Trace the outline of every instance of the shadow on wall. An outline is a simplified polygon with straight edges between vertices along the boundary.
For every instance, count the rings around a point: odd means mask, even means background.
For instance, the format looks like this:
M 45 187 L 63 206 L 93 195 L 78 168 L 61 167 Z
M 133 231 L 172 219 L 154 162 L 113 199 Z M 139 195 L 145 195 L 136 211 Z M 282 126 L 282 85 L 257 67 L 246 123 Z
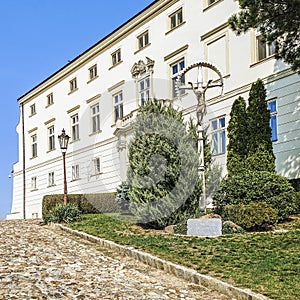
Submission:
M 276 156 L 276 167 L 279 174 L 290 179 L 300 178 L 300 99 L 300 77 L 296 72 L 292 72 L 288 65 L 280 60 L 276 60 L 273 67 L 273 74 L 266 83 L 266 87 L 268 91 L 268 99 L 276 98 L 277 102 L 277 119 L 278 141 L 273 144 L 274 152 Z
M 295 179 L 300 178 L 300 158 L 299 154 L 294 154 L 293 155 L 289 155 L 286 159 L 281 161 L 277 166 L 278 169 L 280 174 L 281 175 L 290 179 Z

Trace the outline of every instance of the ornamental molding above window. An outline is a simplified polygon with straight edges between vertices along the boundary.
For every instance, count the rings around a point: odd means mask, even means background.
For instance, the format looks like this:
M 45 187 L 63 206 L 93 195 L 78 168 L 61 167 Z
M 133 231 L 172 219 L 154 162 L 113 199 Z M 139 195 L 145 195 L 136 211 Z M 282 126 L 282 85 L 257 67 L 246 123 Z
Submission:
M 133 78 L 137 78 L 141 76 L 147 72 L 153 72 L 153 68 L 155 63 L 155 61 L 150 59 L 151 58 L 146 57 L 147 60 L 146 63 L 142 60 L 140 60 L 136 63 L 135 63 L 131 69 L 131 73 Z

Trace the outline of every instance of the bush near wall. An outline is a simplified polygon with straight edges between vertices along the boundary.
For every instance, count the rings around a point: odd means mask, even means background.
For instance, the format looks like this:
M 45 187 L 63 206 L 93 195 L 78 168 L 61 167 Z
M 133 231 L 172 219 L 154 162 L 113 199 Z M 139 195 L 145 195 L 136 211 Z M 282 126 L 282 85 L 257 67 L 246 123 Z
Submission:
M 74 222 L 82 220 L 81 216 L 81 212 L 77 207 L 72 204 L 60 204 L 56 206 L 49 212 L 49 217 L 47 221 L 47 222 L 62 223 L 69 223 L 67 224 Z
M 297 192 L 296 193 L 296 197 L 297 209 L 297 213 L 300 214 L 300 191 L 299 191 Z
M 77 207 L 83 214 L 104 213 L 116 212 L 119 210 L 118 206 L 115 201 L 116 193 L 105 193 L 101 194 L 68 194 L 68 203 L 73 205 Z M 43 197 L 42 208 L 42 215 L 44 220 L 47 221 L 49 218 L 49 213 L 52 209 L 58 205 L 63 203 L 63 199 L 64 195 L 62 194 L 56 194 L 54 195 L 46 195 Z
M 265 230 L 272 226 L 276 225 L 278 219 L 276 210 L 271 207 L 271 206 L 264 202 L 252 202 L 246 205 L 244 204 L 229 205 L 225 206 L 224 211 L 224 215 L 225 219 L 229 220 L 249 231 L 260 230 Z
M 296 178 L 298 179 L 289 179 L 290 184 L 292 185 L 296 192 L 300 192 L 300 178 Z
M 291 215 L 297 212 L 296 195 L 295 191 L 287 179 L 276 174 L 264 171 L 245 171 L 233 176 L 231 176 L 223 180 L 218 191 L 216 193 L 213 198 L 215 207 L 215 212 L 223 217 L 224 211 L 224 206 L 232 204 L 248 204 L 251 202 L 265 202 L 277 211 L 278 219 L 279 221 L 283 221 Z

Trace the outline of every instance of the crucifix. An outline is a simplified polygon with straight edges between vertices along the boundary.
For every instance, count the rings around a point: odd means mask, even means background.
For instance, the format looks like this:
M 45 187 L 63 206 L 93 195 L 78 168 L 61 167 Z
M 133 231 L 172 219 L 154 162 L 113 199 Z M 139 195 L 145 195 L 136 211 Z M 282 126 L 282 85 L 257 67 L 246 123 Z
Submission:
M 196 110 L 197 122 L 198 149 L 199 159 L 198 171 L 199 177 L 202 177 L 202 194 L 200 197 L 199 202 L 200 210 L 206 212 L 206 196 L 205 173 L 204 150 L 203 119 L 207 112 L 205 96 L 207 89 L 215 87 L 221 87 L 223 90 L 223 78 L 220 72 L 216 67 L 209 63 L 205 62 L 199 62 L 191 65 L 184 69 L 177 75 L 176 84 L 177 92 L 178 96 L 180 95 L 179 91 L 182 89 L 187 90 L 192 90 L 196 96 L 197 102 Z M 183 85 L 181 79 L 187 72 L 194 68 L 198 68 L 198 73 L 196 82 L 188 82 L 188 85 Z M 209 69 L 215 72 L 219 77 L 217 81 L 210 79 L 206 82 L 204 82 L 203 77 L 203 68 Z

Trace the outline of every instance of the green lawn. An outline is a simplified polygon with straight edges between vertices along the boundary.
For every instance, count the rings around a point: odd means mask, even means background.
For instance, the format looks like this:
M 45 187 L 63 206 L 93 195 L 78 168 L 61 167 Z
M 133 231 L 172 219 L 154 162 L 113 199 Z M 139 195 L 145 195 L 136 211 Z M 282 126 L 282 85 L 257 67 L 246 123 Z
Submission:
M 239 287 L 249 288 L 254 291 L 274 299 L 291 300 L 299 299 L 300 291 L 300 236 L 299 223 L 290 223 L 283 226 L 289 230 L 285 232 L 248 233 L 246 234 L 226 235 L 216 238 L 204 238 L 172 235 L 153 230 L 145 230 L 134 224 L 126 221 L 126 217 L 121 221 L 106 215 L 85 215 L 82 221 L 69 225 L 74 229 L 80 230 L 96 236 L 111 240 L 123 245 L 129 245 L 170 261 L 192 268 L 203 274 L 210 275 Z

